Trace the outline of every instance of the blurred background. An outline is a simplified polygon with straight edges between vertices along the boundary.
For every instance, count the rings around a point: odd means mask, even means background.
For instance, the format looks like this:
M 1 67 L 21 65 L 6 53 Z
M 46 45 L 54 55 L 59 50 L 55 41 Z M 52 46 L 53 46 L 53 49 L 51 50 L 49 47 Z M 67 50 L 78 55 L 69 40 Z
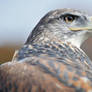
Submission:
M 20 48 L 23 45 L 27 38 L 30 33 L 35 26 L 42 17 L 43 16 L 49 11 L 54 9 L 61 8 L 69 8 L 78 9 L 86 12 L 90 15 L 92 15 L 92 0 L 0 0 L 0 63 L 6 62 L 11 60 L 15 50 Z M 86 52 L 88 56 L 92 59 L 92 38 L 90 38 L 82 45 L 82 49 Z

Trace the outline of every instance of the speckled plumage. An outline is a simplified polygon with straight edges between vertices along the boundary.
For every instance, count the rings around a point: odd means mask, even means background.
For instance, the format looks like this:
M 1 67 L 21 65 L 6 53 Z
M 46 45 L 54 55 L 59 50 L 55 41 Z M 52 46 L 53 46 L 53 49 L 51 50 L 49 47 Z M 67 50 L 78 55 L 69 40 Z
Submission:
M 15 55 L 12 61 L 13 62 L 10 62 L 0 65 L 0 92 L 92 92 L 92 62 L 86 54 L 79 48 L 69 42 L 66 42 L 65 40 L 58 38 L 59 36 L 57 35 L 58 31 L 55 33 L 51 35 L 48 30 L 52 33 L 57 30 L 51 30 L 51 25 L 48 29 L 47 23 L 46 25 L 44 25 L 45 23 L 41 22 L 42 23 L 37 25 L 37 26 L 33 31 L 30 38 L 30 35 L 26 43 Z M 45 31 L 40 30 L 43 28 L 41 24 L 45 26 Z M 59 11 L 57 10 L 52 13 L 54 14 Z M 52 21 L 49 21 L 49 23 L 52 23 Z M 60 9 L 62 10 L 61 14 L 64 10 Z M 48 20 L 48 17 L 44 17 L 47 18 Z M 57 21 L 52 20 L 55 22 Z M 50 18 L 52 18 L 51 15 Z M 43 17 L 42 21 L 44 19 Z M 41 25 L 41 27 L 38 26 Z M 46 31 L 47 29 L 47 32 L 44 32 Z M 73 11 L 75 10 L 70 10 Z
M 92 64 L 90 60 L 85 54 L 85 53 L 80 50 L 77 48 L 66 43 L 67 44 L 63 43 L 61 44 L 54 42 L 55 43 L 50 43 L 38 45 L 37 44 L 33 45 L 26 45 L 20 49 L 17 55 L 17 58 L 11 63 L 4 65 L 0 67 L 0 92 L 40 92 L 70 92 L 68 91 L 75 92 L 89 92 L 89 90 L 92 91 L 92 82 L 91 84 L 92 78 Z M 17 61 L 19 62 L 16 62 Z

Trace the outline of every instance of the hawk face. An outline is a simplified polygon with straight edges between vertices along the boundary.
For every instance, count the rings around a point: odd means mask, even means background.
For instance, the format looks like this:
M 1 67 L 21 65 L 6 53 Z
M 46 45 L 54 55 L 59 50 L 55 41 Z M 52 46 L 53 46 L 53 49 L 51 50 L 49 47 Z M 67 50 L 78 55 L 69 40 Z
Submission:
M 90 17 L 86 14 L 82 12 L 77 10 L 67 9 L 57 9 L 59 10 L 55 10 L 50 12 L 43 17 L 38 24 L 34 29 L 28 39 L 26 43 L 26 44 L 35 42 L 38 43 L 36 42 L 40 43 L 40 42 L 49 40 L 52 41 L 54 39 L 60 40 L 62 41 L 71 43 L 71 44 L 76 46 L 79 47 L 80 47 L 82 43 L 92 35 L 92 21 L 91 17 Z

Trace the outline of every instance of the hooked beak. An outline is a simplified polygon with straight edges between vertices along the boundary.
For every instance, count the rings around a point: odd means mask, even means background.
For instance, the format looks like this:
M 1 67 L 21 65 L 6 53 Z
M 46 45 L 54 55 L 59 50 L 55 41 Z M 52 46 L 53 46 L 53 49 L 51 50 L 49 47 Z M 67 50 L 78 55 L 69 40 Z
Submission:
M 88 32 L 92 32 L 92 17 L 89 17 L 89 24 L 88 22 L 87 26 L 82 27 L 84 26 L 80 27 L 70 27 L 69 29 L 72 31 L 78 31 L 82 30 L 80 31 L 84 30 L 88 30 Z

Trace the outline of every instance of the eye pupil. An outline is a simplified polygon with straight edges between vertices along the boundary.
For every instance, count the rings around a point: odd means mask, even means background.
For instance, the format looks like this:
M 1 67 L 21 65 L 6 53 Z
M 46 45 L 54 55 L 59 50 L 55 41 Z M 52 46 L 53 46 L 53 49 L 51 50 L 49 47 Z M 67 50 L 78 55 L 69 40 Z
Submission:
M 74 17 L 70 16 L 65 17 L 69 20 L 67 21 L 72 21 L 74 19 L 72 18 Z

